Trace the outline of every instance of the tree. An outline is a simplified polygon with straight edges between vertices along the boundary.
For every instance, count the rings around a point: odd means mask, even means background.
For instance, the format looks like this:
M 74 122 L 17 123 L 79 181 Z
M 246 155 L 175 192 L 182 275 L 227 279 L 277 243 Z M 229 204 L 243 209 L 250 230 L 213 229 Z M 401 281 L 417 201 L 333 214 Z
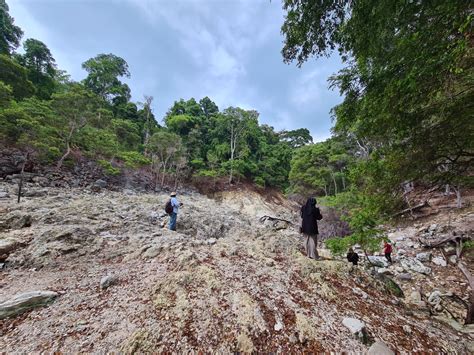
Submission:
M 92 91 L 101 97 L 107 102 L 112 103 L 119 104 L 119 101 L 124 99 L 126 103 L 130 98 L 130 90 L 128 86 L 120 81 L 118 77 L 130 77 L 130 75 L 127 62 L 122 58 L 110 53 L 111 54 L 100 54 L 95 57 L 88 60 L 82 64 L 82 68 L 88 72 L 88 76 L 83 81 L 84 85 Z
M 68 92 L 53 94 L 52 101 L 52 106 L 59 119 L 58 133 L 62 140 L 65 147 L 65 152 L 59 160 L 57 164 L 58 169 L 61 167 L 65 159 L 71 153 L 72 145 L 79 130 L 83 128 L 97 113 L 98 104 L 95 96 L 80 85 L 77 84 L 72 86 Z
M 292 148 L 298 148 L 305 145 L 313 143 L 313 139 L 308 129 L 304 128 L 300 128 L 300 129 L 288 131 L 284 130 L 279 133 L 279 137 L 283 142 L 287 142 Z
M 161 168 L 162 170 L 161 186 L 164 186 L 166 173 L 173 159 L 177 159 L 183 155 L 183 148 L 181 138 L 176 134 L 164 131 L 157 131 L 150 139 L 147 149 L 152 155 L 152 167 L 155 171 L 158 178 Z
M 17 55 L 18 59 L 23 66 L 28 69 L 28 77 L 35 86 L 37 90 L 37 96 L 48 100 L 55 89 L 56 84 L 55 80 L 56 72 L 56 67 L 55 60 L 52 56 L 50 51 L 44 43 L 38 40 L 29 38 L 25 41 L 23 46 L 25 51 L 24 55 Z
M 419 1 L 408 2 L 364 0 L 358 1 L 324 2 L 293 0 L 285 0 L 284 5 L 287 15 L 282 30 L 286 43 L 282 51 L 285 62 L 297 61 L 300 66 L 311 56 L 323 56 L 338 48 L 346 67 L 330 78 L 331 85 L 339 88 L 345 100 L 333 110 L 335 117 L 335 132 L 352 136 L 366 148 L 366 159 L 371 161 L 363 164 L 365 175 L 360 180 L 370 193 L 380 193 L 383 187 L 387 196 L 392 196 L 403 181 L 418 179 L 430 183 L 452 184 L 459 187 L 473 183 L 465 179 L 471 175 L 474 153 L 474 134 L 471 128 L 474 90 L 472 83 L 473 68 L 472 31 L 472 7 L 464 0 L 423 2 Z M 381 160 L 385 170 L 381 171 L 375 159 Z
M 9 14 L 9 8 L 5 0 L 0 0 L 0 54 L 9 55 L 19 46 L 20 42 L 23 32 L 20 27 L 14 25 L 14 20 Z
M 20 100 L 26 97 L 32 96 L 34 94 L 35 90 L 34 86 L 30 80 L 28 79 L 27 70 L 20 65 L 9 57 L 5 55 L 0 55 L 0 80 L 11 87 L 13 95 L 15 98 Z

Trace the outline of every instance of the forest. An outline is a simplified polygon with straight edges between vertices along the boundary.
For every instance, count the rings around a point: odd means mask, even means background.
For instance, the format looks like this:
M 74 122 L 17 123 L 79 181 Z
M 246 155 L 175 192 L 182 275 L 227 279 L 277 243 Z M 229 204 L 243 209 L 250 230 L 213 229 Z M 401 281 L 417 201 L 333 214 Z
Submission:
M 462 191 L 473 187 L 472 165 L 473 151 L 473 63 L 472 6 L 466 1 L 401 2 L 391 1 L 342 1 L 330 2 L 283 0 L 285 19 L 281 29 L 284 40 L 282 55 L 285 62 L 303 65 L 306 61 L 338 51 L 345 67 L 328 79 L 331 87 L 340 91 L 343 102 L 332 109 L 334 136 L 323 142 L 314 143 L 307 128 L 277 132 L 271 126 L 259 124 L 259 112 L 235 107 L 219 109 L 210 97 L 176 100 L 163 118 L 155 117 L 152 110 L 153 96 L 145 96 L 141 102 L 131 102 L 131 89 L 123 80 L 131 75 L 126 60 L 110 53 L 97 55 L 81 64 L 85 77 L 79 82 L 72 81 L 66 72 L 59 68 L 46 44 L 34 38 L 23 40 L 23 32 L 10 15 L 6 0 L 0 0 L 0 142 L 4 149 L 13 147 L 22 151 L 26 160 L 42 165 L 71 168 L 79 156 L 99 163 L 106 175 L 119 175 L 125 169 L 148 168 L 153 174 L 155 188 L 203 177 L 211 181 L 225 181 L 230 184 L 246 181 L 263 188 L 276 188 L 288 194 L 323 196 L 325 203 L 344 210 L 353 230 L 364 235 L 390 215 L 405 206 L 404 187 L 414 182 L 427 186 L 437 186 L 456 191 L 460 204 Z

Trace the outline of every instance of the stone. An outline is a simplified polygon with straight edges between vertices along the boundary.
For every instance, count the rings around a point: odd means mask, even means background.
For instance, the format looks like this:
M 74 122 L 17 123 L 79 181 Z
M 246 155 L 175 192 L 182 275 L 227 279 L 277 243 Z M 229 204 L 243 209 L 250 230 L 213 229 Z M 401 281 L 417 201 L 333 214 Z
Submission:
M 412 330 L 410 326 L 409 325 L 405 325 L 402 327 L 405 333 L 410 334 L 412 333 Z
M 274 330 L 277 331 L 279 331 L 283 329 L 283 325 L 279 320 L 274 326 Z
M 446 260 L 444 258 L 440 257 L 436 257 L 432 259 L 432 263 L 434 263 L 436 265 L 444 267 L 447 266 Z
M 421 302 L 421 293 L 418 291 L 413 291 L 408 298 L 407 301 L 409 303 L 417 304 Z
M 395 355 L 395 352 L 390 349 L 386 344 L 379 340 L 376 340 L 376 341 L 369 349 L 367 353 L 369 355 Z
M 0 319 L 18 315 L 24 312 L 34 308 L 46 305 L 54 300 L 58 295 L 56 292 L 50 291 L 33 291 L 31 292 L 23 293 L 15 295 L 12 299 L 0 303 Z
M 438 224 L 431 224 L 428 230 L 429 231 L 433 232 L 437 230 L 438 228 Z
M 360 340 L 364 343 L 368 340 L 366 329 L 365 327 L 365 323 L 355 318 L 353 318 L 345 317 L 342 322 L 345 327 L 349 329 L 349 330 L 356 338 Z
M 391 275 L 392 273 L 389 269 L 385 268 L 380 268 L 376 271 L 380 274 Z
M 432 254 L 431 252 L 422 252 L 424 253 L 419 253 L 416 255 L 416 259 L 422 262 L 429 262 L 431 260 Z
M 215 238 L 211 238 L 206 241 L 206 242 L 208 245 L 212 245 L 216 244 L 217 240 Z
M 154 258 L 159 255 L 163 248 L 159 246 L 153 246 L 149 248 L 144 252 L 143 257 L 144 258 L 148 259 L 149 258 Z
M 405 255 L 406 254 L 406 250 L 402 249 L 398 249 L 397 254 L 400 255 Z
M 111 286 L 117 283 L 118 283 L 119 279 L 118 276 L 114 275 L 107 275 L 103 277 L 102 278 L 100 281 L 100 287 L 102 290 L 106 289 Z
M 449 262 L 453 264 L 456 264 L 458 260 L 457 256 L 455 255 L 453 255 L 449 257 Z
M 22 213 L 21 211 L 12 211 L 5 217 L 3 223 L 0 223 L 0 230 L 5 229 L 20 229 L 24 228 L 29 227 L 32 225 L 32 219 L 31 215 Z
M 388 276 L 384 274 L 378 274 L 377 277 L 380 281 L 381 280 L 386 290 L 396 297 L 404 297 L 404 295 L 403 291 L 400 287 L 393 279 Z
M 401 261 L 401 266 L 407 271 L 409 270 L 417 272 L 423 274 L 427 275 L 431 273 L 431 268 L 425 266 L 419 261 L 415 259 L 404 259 L 402 260 Z
M 159 215 L 157 212 L 153 211 L 150 214 L 149 219 L 151 224 L 156 225 L 158 221 Z
M 397 278 L 400 280 L 404 281 L 408 281 L 412 280 L 413 277 L 412 276 L 410 273 L 402 273 L 398 275 L 397 274 Z
M 9 254 L 14 250 L 16 249 L 19 244 L 16 240 L 9 238 L 5 239 L 0 239 L 0 255 Z
M 0 191 L 0 199 L 6 199 L 10 198 L 10 196 L 8 192 L 6 191 Z
M 99 179 L 94 182 L 94 186 L 96 186 L 100 188 L 106 188 L 107 186 L 107 182 L 105 180 Z
M 368 256 L 369 262 L 376 266 L 384 268 L 388 266 L 389 264 L 385 257 L 375 256 Z

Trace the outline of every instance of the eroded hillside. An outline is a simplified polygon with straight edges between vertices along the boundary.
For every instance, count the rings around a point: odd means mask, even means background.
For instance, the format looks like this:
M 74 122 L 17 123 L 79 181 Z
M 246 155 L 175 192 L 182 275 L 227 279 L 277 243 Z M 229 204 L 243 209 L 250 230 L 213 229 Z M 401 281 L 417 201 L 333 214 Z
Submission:
M 430 316 L 429 311 L 410 305 L 407 298 L 395 296 L 378 280 L 362 267 L 351 272 L 348 264 L 342 260 L 309 260 L 302 252 L 302 241 L 294 227 L 284 222 L 260 222 L 259 217 L 269 215 L 297 222 L 297 215 L 288 201 L 265 199 L 253 192 L 228 192 L 213 200 L 196 193 L 183 193 L 180 198 L 184 204 L 178 218 L 178 233 L 161 227 L 167 220 L 162 212 L 167 196 L 163 194 L 139 193 L 130 190 L 93 192 L 88 189 L 42 188 L 34 184 L 27 185 L 25 199 L 18 205 L 14 197 L 14 185 L 1 183 L 0 190 L 4 191 L 0 200 L 0 247 L 9 254 L 1 273 L 0 303 L 20 293 L 39 290 L 56 292 L 57 296 L 50 304 L 0 321 L 0 348 L 8 352 L 60 351 L 64 352 L 153 351 L 277 351 L 366 351 L 376 339 L 401 352 L 423 351 L 469 353 L 473 335 L 464 329 L 458 330 Z M 346 318 L 353 318 L 366 324 L 363 332 L 351 331 Z M 406 294 L 414 280 L 399 281 Z

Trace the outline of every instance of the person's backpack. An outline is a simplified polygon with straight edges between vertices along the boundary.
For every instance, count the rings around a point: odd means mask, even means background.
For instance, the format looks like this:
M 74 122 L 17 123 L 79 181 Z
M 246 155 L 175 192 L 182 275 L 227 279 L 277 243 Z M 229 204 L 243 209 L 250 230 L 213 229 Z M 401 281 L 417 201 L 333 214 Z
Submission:
M 171 214 L 173 211 L 173 207 L 171 201 L 171 199 L 169 199 L 166 204 L 165 207 L 165 211 L 167 214 Z

